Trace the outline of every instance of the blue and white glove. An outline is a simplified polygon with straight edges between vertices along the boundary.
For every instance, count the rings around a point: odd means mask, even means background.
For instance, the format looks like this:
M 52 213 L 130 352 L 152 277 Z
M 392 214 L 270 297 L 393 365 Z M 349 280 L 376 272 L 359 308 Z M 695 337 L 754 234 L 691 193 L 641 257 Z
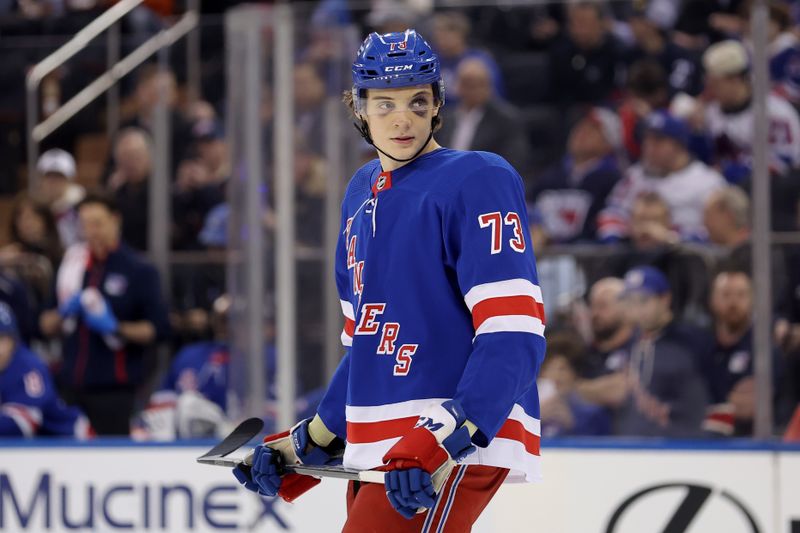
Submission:
M 63 304 L 57 309 L 62 319 L 65 318 L 73 317 L 81 313 L 82 309 L 81 302 L 81 293 L 79 292 L 74 294 Z
M 477 449 L 472 444 L 465 414 L 459 403 L 453 400 L 449 400 L 439 405 L 435 405 L 428 408 L 421 414 L 415 426 L 398 441 L 383 457 L 386 471 L 385 482 L 386 494 L 392 506 L 405 518 L 410 519 L 416 514 L 434 506 L 435 498 L 450 475 L 456 463 Z
M 81 293 L 77 292 L 59 307 L 58 311 L 62 319 L 62 330 L 65 335 L 70 335 L 76 330 L 78 319 L 82 313 L 81 297 Z
M 93 331 L 102 336 L 115 335 L 119 327 L 119 322 L 113 313 L 109 304 L 100 292 L 94 287 L 89 287 L 82 292 L 80 300 L 83 311 L 83 316 L 87 326 Z
M 319 483 L 319 479 L 309 476 L 297 474 L 283 474 L 280 464 L 330 465 L 340 463 L 344 444 L 338 437 L 327 429 L 318 415 L 313 418 L 303 420 L 287 431 L 266 437 L 263 444 L 255 448 L 252 453 L 245 458 L 245 462 L 234 469 L 233 473 L 237 480 L 247 489 L 266 496 L 278 495 L 289 503 Z

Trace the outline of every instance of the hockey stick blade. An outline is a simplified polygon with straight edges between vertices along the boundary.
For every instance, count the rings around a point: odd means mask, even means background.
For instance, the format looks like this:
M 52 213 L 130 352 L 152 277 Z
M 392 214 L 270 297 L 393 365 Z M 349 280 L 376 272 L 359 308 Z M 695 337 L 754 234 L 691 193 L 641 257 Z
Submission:
M 219 443 L 203 455 L 196 460 L 199 462 L 204 463 L 208 462 L 200 459 L 209 458 L 221 458 L 235 451 L 248 442 L 262 431 L 264 423 L 260 418 L 253 417 L 246 420 L 241 423 Z
M 304 475 L 308 475 L 316 477 L 326 477 L 372 483 L 378 483 L 383 484 L 385 472 L 370 470 L 361 471 L 344 468 L 340 466 L 318 466 L 310 465 L 297 464 L 293 465 L 283 465 L 282 467 L 285 471 Z M 220 456 L 204 456 L 197 459 L 199 463 L 233 468 L 245 461 L 240 458 L 228 458 Z

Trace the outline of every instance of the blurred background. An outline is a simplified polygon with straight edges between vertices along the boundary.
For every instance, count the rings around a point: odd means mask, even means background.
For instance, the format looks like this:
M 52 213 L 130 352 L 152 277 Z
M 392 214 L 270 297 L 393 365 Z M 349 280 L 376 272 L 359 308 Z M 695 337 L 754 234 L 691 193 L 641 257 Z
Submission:
M 800 216 L 800 11 L 796 2 L 729 0 L 575 2 L 423 0 L 246 3 L 229 0 L 0 0 L 0 297 L 16 314 L 19 339 L 46 364 L 58 395 L 86 415 L 97 433 L 158 440 L 217 435 L 248 414 L 285 426 L 313 410 L 341 354 L 341 315 L 331 275 L 341 196 L 351 173 L 375 154 L 352 127 L 340 97 L 350 86 L 350 64 L 365 33 L 417 28 L 440 55 L 447 92 L 439 143 L 447 147 L 498 152 L 517 168 L 524 181 L 548 325 L 548 356 L 541 373 L 543 436 L 661 436 L 715 438 L 785 435 L 800 396 Z M 111 234 L 112 252 L 121 246 L 156 277 L 126 271 L 103 282 L 117 320 L 149 323 L 153 333 L 118 347 L 100 341 L 102 329 L 87 328 L 97 341 L 81 341 L 82 324 L 70 327 L 64 294 L 85 260 L 88 221 L 78 213 L 99 195 L 109 216 L 95 222 Z M 91 359 L 122 350 L 127 358 L 113 370 Z M 123 424 L 104 424 L 115 411 Z

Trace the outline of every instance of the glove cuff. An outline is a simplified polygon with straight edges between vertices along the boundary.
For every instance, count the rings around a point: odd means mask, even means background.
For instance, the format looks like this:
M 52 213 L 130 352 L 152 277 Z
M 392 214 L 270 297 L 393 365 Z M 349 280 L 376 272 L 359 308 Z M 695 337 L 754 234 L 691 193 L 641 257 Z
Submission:
M 417 422 L 414 428 L 423 428 L 431 432 L 439 445 L 458 428 L 466 422 L 466 414 L 458 401 L 454 400 L 449 400 L 439 404 L 435 404 L 428 407 L 421 413 Z
M 312 442 L 320 447 L 324 448 L 330 445 L 337 436 L 329 430 L 322 420 L 318 413 L 317 413 L 309 423 L 308 428 L 308 432 Z
M 277 494 L 285 501 L 290 503 L 303 494 L 321 482 L 320 478 L 292 473 L 283 476 L 280 487 Z
M 432 432 L 421 427 L 416 427 L 405 435 L 383 456 L 382 460 L 387 466 L 388 470 L 403 469 L 418 467 L 431 474 L 450 459 L 448 452 L 441 446 Z

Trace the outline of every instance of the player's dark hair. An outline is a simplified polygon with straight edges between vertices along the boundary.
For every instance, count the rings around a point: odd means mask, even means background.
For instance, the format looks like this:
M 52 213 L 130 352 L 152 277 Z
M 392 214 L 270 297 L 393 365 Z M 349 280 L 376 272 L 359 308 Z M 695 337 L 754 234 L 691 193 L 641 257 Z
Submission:
M 90 205 L 100 205 L 106 208 L 111 213 L 117 215 L 121 215 L 121 211 L 118 204 L 115 199 L 104 191 L 97 190 L 88 192 L 84 198 L 77 204 L 76 211 L 79 211 L 83 206 Z

